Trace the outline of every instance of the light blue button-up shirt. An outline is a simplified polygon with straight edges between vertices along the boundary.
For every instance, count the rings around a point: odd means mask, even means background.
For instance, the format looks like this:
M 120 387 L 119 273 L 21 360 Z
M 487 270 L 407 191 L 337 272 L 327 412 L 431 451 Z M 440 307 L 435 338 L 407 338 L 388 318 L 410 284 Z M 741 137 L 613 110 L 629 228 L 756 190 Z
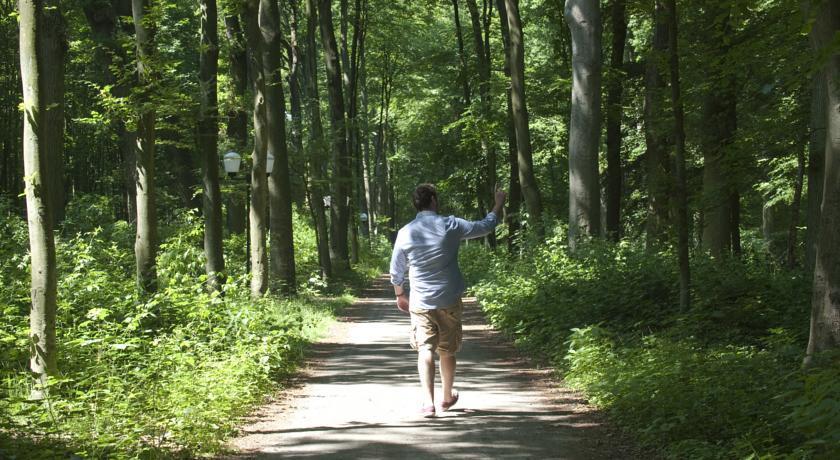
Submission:
M 391 257 L 390 272 L 392 285 L 403 285 L 408 268 L 410 284 L 410 307 L 428 309 L 447 308 L 455 304 L 467 287 L 458 265 L 458 249 L 462 240 L 481 237 L 493 231 L 499 221 L 496 214 L 491 212 L 481 221 L 469 221 L 452 216 L 441 216 L 432 211 L 420 211 L 415 219 L 399 230 Z

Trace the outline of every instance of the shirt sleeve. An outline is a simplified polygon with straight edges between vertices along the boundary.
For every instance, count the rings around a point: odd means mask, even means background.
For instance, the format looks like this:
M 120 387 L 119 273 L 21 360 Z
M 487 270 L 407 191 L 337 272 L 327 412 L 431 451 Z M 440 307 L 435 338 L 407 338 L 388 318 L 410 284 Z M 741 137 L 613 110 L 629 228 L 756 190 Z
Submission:
M 494 230 L 498 223 L 498 218 L 495 213 L 490 211 L 484 219 L 477 221 L 469 221 L 459 218 L 455 218 L 462 233 L 462 239 L 470 239 L 482 237 Z
M 402 286 L 405 280 L 405 276 L 407 269 L 407 258 L 405 253 L 400 244 L 400 240 L 398 237 L 392 253 L 390 265 L 390 276 L 392 285 L 398 286 Z

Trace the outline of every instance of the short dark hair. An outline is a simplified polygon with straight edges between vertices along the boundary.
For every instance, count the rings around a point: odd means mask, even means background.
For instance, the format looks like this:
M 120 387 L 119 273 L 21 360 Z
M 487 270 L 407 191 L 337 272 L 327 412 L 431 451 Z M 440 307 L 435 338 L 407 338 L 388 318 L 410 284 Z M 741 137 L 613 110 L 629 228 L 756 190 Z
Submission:
M 414 207 L 419 211 L 427 210 L 431 207 L 432 199 L 437 199 L 437 194 L 435 186 L 431 184 L 421 184 L 416 187 L 412 195 Z

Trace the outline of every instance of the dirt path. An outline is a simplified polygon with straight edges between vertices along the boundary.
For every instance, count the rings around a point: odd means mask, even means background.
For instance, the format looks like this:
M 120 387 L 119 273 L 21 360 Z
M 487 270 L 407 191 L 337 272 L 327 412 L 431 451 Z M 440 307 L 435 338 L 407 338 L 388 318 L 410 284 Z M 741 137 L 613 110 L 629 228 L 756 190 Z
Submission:
M 488 327 L 474 301 L 465 301 L 464 346 L 458 357 L 456 384 L 462 397 L 455 407 L 433 419 L 419 418 L 420 401 L 416 370 L 416 354 L 407 346 L 408 316 L 395 308 L 387 278 L 377 280 L 358 302 L 346 311 L 346 316 L 331 332 L 330 337 L 313 347 L 309 367 L 289 397 L 264 407 L 243 430 L 243 435 L 230 443 L 241 453 L 233 458 L 413 459 L 560 458 L 566 459 L 635 457 L 630 450 L 619 447 L 613 434 L 600 425 L 600 416 L 587 407 L 579 396 L 551 385 L 548 372 L 531 369 L 500 336 Z

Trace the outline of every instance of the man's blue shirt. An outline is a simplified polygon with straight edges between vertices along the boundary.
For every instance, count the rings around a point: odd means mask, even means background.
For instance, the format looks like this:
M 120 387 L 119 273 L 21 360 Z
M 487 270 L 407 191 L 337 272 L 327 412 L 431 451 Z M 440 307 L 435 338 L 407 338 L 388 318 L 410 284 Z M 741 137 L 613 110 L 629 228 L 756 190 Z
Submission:
M 455 304 L 467 287 L 458 265 L 458 249 L 462 240 L 481 237 L 493 231 L 498 222 L 498 217 L 492 211 L 481 221 L 469 221 L 452 216 L 441 216 L 432 211 L 420 211 L 416 218 L 398 231 L 391 259 L 390 272 L 392 285 L 403 285 L 407 269 L 410 282 L 410 307 L 428 309 L 447 308 Z

